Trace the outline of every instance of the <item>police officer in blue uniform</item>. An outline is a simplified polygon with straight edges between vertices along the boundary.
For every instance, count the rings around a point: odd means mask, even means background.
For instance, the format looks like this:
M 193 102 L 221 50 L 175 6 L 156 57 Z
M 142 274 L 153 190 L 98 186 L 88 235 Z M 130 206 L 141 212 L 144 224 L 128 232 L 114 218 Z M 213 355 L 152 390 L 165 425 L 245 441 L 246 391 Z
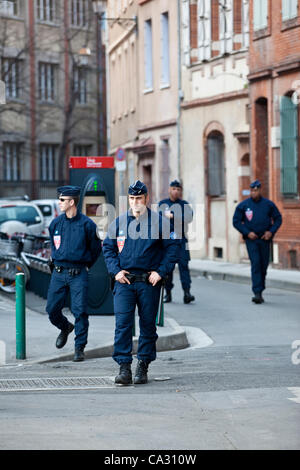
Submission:
M 88 269 L 94 264 L 101 252 L 101 242 L 96 233 L 97 226 L 91 219 L 79 212 L 77 208 L 80 192 L 80 187 L 74 186 L 64 186 L 58 188 L 60 210 L 64 212 L 51 222 L 49 229 L 51 244 L 52 274 L 48 292 L 46 309 L 51 323 L 61 330 L 56 342 L 56 347 L 61 348 L 66 344 L 69 334 L 73 331 L 74 327 L 62 313 L 68 291 L 70 292 L 71 310 L 75 318 L 75 348 L 74 361 L 84 361 L 84 349 L 87 343 L 89 320 L 88 322 L 87 307 Z
M 265 280 L 269 261 L 271 241 L 282 223 L 282 217 L 276 205 L 270 200 L 261 196 L 261 184 L 258 179 L 250 184 L 250 197 L 237 205 L 233 218 L 233 226 L 242 234 L 245 241 L 251 265 L 252 288 L 254 295 L 251 300 L 258 305 L 265 301 L 263 300 L 262 293 L 265 288 Z
M 177 260 L 182 288 L 184 292 L 183 302 L 187 304 L 196 299 L 190 292 L 191 280 L 188 264 L 190 260 L 190 254 L 187 245 L 188 240 L 186 234 L 188 228 L 188 224 L 193 220 L 193 212 L 191 207 L 187 201 L 181 199 L 182 193 L 182 184 L 177 180 L 175 180 L 170 183 L 169 190 L 169 198 L 164 199 L 159 202 L 159 211 L 170 220 L 171 229 L 176 233 L 180 240 L 177 256 Z M 166 293 L 164 298 L 164 302 L 167 303 L 172 301 L 171 291 L 174 285 L 173 282 L 173 271 L 168 273 L 165 288 Z
M 166 237 L 163 232 L 163 224 L 161 215 L 150 210 L 147 205 L 149 199 L 146 185 L 138 180 L 128 188 L 130 210 L 118 217 L 109 227 L 107 236 L 103 243 L 103 252 L 108 271 L 115 281 L 113 292 L 114 296 L 115 328 L 114 350 L 113 358 L 120 366 L 119 374 L 115 379 L 116 384 L 127 385 L 132 383 L 131 365 L 132 361 L 132 331 L 136 305 L 138 308 L 140 331 L 137 354 L 138 361 L 134 378 L 134 384 L 146 384 L 148 380 L 148 364 L 156 359 L 156 317 L 158 310 L 162 281 L 166 274 L 173 269 L 176 258 L 177 240 L 173 240 L 169 231 Z

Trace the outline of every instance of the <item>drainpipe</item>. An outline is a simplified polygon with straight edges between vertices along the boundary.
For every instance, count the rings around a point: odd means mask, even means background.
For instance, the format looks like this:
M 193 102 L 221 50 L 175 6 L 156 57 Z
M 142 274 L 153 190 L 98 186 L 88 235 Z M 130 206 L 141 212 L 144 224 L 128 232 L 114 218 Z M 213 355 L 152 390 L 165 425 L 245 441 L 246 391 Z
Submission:
M 177 128 L 177 172 L 179 180 L 181 176 L 181 167 L 180 163 L 181 159 L 181 109 L 182 91 L 181 87 L 182 83 L 181 76 L 181 1 L 177 0 L 177 12 L 178 46 L 178 104 Z

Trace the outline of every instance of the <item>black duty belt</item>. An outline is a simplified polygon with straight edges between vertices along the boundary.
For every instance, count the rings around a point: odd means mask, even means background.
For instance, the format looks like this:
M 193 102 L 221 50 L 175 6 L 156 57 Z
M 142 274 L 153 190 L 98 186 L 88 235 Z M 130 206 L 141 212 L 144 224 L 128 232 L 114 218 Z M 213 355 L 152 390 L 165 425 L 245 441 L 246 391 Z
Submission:
M 56 264 L 54 268 L 56 272 L 61 273 L 64 271 L 67 271 L 69 275 L 74 276 L 80 274 L 80 273 L 82 269 L 80 268 L 70 268 L 62 266 L 58 266 Z
M 137 282 L 148 282 L 148 281 L 150 274 L 145 272 L 145 273 L 134 274 L 132 273 L 126 274 L 126 278 L 130 281 L 131 284 Z

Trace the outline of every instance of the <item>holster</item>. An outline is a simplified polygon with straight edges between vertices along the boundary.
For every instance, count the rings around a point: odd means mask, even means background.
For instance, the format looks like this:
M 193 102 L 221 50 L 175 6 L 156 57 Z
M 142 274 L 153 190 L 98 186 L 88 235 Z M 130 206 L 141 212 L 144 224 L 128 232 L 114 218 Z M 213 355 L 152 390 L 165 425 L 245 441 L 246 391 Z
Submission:
M 54 263 L 51 257 L 50 257 L 48 261 L 47 260 L 47 264 L 51 272 L 52 273 L 54 269 Z

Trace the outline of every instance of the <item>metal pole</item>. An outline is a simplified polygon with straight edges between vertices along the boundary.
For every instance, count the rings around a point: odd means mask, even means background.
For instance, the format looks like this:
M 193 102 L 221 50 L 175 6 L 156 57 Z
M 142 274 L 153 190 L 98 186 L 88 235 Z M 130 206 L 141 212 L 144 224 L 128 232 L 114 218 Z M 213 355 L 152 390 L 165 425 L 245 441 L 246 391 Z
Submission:
M 25 277 L 24 273 L 17 273 L 16 276 L 16 359 L 26 359 L 26 331 L 25 308 Z

